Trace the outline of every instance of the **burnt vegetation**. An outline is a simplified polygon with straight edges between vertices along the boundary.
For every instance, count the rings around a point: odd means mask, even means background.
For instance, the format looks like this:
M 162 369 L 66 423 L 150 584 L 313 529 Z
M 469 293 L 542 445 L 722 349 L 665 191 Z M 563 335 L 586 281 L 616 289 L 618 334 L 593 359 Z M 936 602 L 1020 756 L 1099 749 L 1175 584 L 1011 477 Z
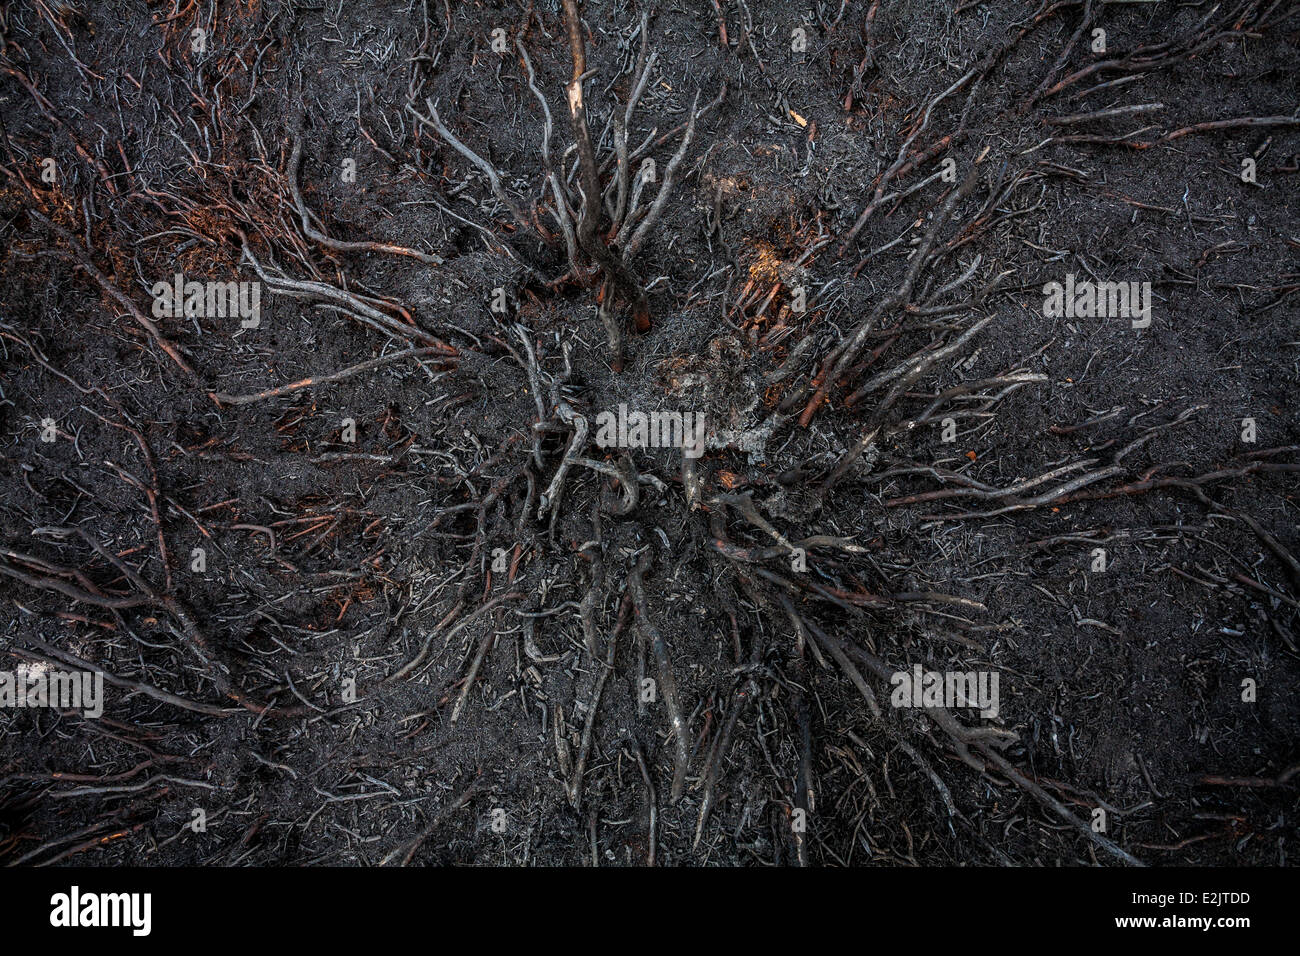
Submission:
M 85 3 L 36 0 L 0 12 L 0 667 L 100 670 L 108 689 L 102 718 L 56 708 L 0 710 L 0 862 L 13 863 L 816 865 L 1287 863 L 1294 856 L 1300 563 L 1296 558 L 1298 206 L 1300 7 L 1284 0 L 1202 3 L 711 0 L 707 2 Z M 704 415 L 705 450 L 600 447 L 595 417 L 620 406 Z M 1044 315 L 1043 287 L 1066 278 L 1150 282 L 1152 321 Z M 922 669 L 999 674 L 1000 708 L 893 707 L 891 676 Z M 238 285 L 155 309 L 159 282 Z

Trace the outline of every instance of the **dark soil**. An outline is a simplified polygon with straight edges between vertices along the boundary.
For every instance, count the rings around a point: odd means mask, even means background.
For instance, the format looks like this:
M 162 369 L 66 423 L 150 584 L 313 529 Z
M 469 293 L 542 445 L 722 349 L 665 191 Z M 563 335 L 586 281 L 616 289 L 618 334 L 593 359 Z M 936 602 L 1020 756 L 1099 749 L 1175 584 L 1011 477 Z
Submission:
M 617 188 L 570 261 L 542 151 L 546 123 L 517 41 L 554 116 L 548 155 L 576 219 L 584 180 L 565 90 L 574 67 L 563 2 L 80 4 L 44 0 L 0 12 L 0 667 L 101 668 L 109 682 L 103 717 L 56 709 L 0 709 L 0 862 L 32 864 L 530 864 L 621 865 L 1286 864 L 1295 858 L 1300 602 L 1296 485 L 1300 372 L 1300 6 L 1290 2 L 1025 4 L 844 0 L 581 4 L 585 111 L 603 188 L 618 181 L 615 127 L 636 87 L 645 22 L 654 61 L 626 132 L 632 170 L 656 160 L 639 209 L 670 188 L 634 256 L 613 236 Z M 619 407 L 703 413 L 710 446 L 690 470 L 680 450 L 597 448 L 596 415 Z M 893 708 L 889 674 L 913 667 L 999 674 L 1001 713 Z M 192 281 L 260 281 L 260 324 L 214 315 L 154 318 L 152 288 L 179 272 Z M 1045 317 L 1043 285 L 1078 279 L 1150 282 L 1153 319 Z M 256 401 L 231 400 L 414 348 L 424 352 Z M 449 133 L 496 169 L 519 222 L 479 168 L 428 123 L 432 104 Z M 569 465 L 558 505 L 544 500 L 582 417 L 591 429 Z M 695 132 L 667 188 L 668 171 L 695 108 Z M 421 258 L 338 242 L 403 246 Z

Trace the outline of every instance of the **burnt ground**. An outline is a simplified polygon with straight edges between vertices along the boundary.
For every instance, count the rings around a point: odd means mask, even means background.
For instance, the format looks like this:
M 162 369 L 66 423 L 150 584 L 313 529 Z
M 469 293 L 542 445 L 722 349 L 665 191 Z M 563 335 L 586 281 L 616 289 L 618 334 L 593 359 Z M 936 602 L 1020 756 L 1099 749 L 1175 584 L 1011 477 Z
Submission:
M 81 4 L 37 0 L 2 11 L 0 259 L 0 667 L 96 668 L 109 680 L 103 717 L 56 709 L 0 709 L 0 861 L 29 864 L 612 864 L 617 865 L 1286 864 L 1295 859 L 1300 601 L 1297 522 L 1300 200 L 1300 6 L 1286 2 L 1168 3 L 584 2 L 574 47 L 562 3 Z M 704 413 L 710 447 L 690 468 L 675 449 L 597 448 L 594 417 L 619 405 Z M 1001 712 L 893 708 L 889 675 L 913 667 L 999 674 Z M 1151 283 L 1151 322 L 1045 316 L 1043 286 L 1066 277 Z M 188 280 L 261 282 L 258 326 L 228 315 L 154 316 L 152 289 L 179 272 Z M 581 53 L 587 151 L 565 92 Z M 629 198 L 647 156 L 656 164 L 633 215 Z

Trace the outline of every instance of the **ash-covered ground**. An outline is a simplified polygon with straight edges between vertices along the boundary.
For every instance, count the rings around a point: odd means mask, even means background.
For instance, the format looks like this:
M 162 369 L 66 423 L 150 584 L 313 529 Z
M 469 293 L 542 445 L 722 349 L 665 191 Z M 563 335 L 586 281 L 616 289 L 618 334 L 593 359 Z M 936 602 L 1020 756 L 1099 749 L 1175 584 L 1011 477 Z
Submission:
M 1300 5 L 1285 0 L 1208 3 L 703 0 L 688 2 L 69 3 L 37 0 L 0 11 L 0 860 L 25 865 L 1286 865 L 1295 857 L 1300 605 L 1297 517 L 1300 243 Z M 704 423 L 698 448 L 685 429 L 609 429 L 621 412 Z

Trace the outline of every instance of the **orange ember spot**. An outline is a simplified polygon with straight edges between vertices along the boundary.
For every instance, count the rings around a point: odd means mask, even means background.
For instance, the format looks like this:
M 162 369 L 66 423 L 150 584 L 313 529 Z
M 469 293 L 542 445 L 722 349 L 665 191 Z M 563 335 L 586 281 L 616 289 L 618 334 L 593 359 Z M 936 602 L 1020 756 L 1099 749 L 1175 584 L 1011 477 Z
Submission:
M 781 262 L 776 250 L 771 244 L 762 240 L 757 240 L 752 245 L 754 258 L 749 267 L 749 275 L 755 283 L 768 285 L 779 280 L 779 270 Z

